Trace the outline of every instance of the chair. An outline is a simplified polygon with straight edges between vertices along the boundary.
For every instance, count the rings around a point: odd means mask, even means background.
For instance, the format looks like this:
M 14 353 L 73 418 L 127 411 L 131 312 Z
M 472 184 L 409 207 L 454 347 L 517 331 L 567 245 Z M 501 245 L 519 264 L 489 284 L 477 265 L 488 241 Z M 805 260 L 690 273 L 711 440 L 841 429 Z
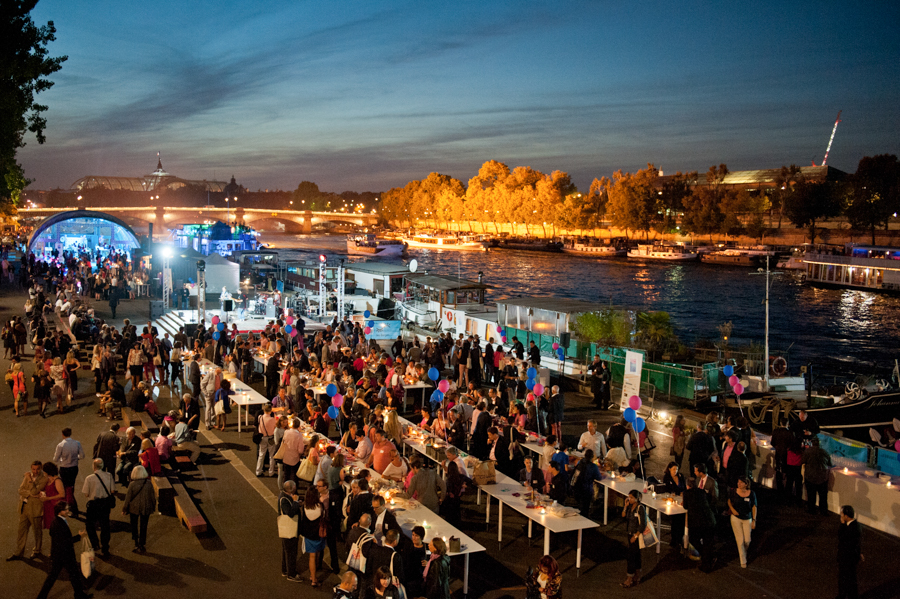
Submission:
M 885 447 L 883 442 L 881 433 L 874 428 L 870 428 L 869 431 L 870 436 L 873 443 L 880 447 Z

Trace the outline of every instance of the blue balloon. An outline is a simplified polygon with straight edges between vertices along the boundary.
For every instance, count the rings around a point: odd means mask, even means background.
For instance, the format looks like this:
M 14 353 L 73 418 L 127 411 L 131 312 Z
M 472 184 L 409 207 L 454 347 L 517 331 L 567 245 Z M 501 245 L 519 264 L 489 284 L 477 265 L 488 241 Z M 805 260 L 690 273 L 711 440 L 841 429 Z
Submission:
M 637 416 L 636 411 L 630 407 L 625 409 L 623 415 L 624 419 L 628 422 L 634 422 Z
M 329 416 L 333 419 L 337 419 L 339 412 L 338 408 L 337 408 L 333 405 L 328 408 L 327 412 Z
M 330 397 L 332 397 L 337 394 L 338 390 L 337 386 L 335 384 L 331 383 L 327 385 L 325 390 L 327 395 Z
M 634 430 L 638 433 L 642 432 L 646 428 L 646 424 L 644 419 L 640 417 L 636 417 L 633 423 Z
M 729 377 L 733 375 L 734 371 L 733 366 L 731 365 L 727 365 L 723 367 L 723 372 L 726 377 Z
M 431 402 L 434 403 L 440 403 L 443 401 L 444 397 L 444 393 L 439 390 L 435 390 L 432 394 L 431 397 Z
M 218 332 L 219 331 L 224 331 L 225 329 L 225 323 L 221 322 L 220 321 L 217 325 Z
M 537 370 L 533 367 L 529 367 L 526 372 L 529 379 L 535 379 L 537 374 Z
M 532 390 L 536 383 L 535 379 L 531 378 L 530 378 L 526 381 L 525 385 L 528 390 Z
M 292 332 L 293 328 L 291 325 L 286 325 L 284 328 L 285 333 L 289 334 Z
M 429 369 L 428 374 L 429 378 L 433 381 L 437 381 L 440 377 L 440 373 L 437 368 L 433 367 Z
M 371 314 L 372 313 L 368 310 L 365 310 L 364 312 L 364 316 L 366 319 L 370 318 Z
M 374 328 L 374 321 L 372 320 L 368 320 L 366 324 L 369 328 Z
M 219 340 L 221 335 L 220 332 L 216 331 L 214 332 L 213 332 L 212 336 L 214 340 Z
M 558 358 L 561 360 L 564 359 L 565 355 L 565 353 L 564 349 L 560 347 L 557 351 Z

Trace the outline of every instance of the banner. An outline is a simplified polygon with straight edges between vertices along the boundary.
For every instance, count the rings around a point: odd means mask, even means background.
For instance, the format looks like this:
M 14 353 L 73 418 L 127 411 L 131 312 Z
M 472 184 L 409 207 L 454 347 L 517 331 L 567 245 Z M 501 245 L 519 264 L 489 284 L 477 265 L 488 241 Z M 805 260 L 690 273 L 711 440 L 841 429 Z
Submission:
M 624 370 L 624 378 L 620 406 L 622 410 L 628 407 L 628 400 L 632 395 L 636 395 L 640 396 L 640 388 L 642 365 L 643 355 L 639 353 L 630 351 L 626 351 Z
M 381 340 L 396 340 L 397 337 L 401 335 L 401 321 L 375 321 L 371 333 L 367 337 L 368 339 Z

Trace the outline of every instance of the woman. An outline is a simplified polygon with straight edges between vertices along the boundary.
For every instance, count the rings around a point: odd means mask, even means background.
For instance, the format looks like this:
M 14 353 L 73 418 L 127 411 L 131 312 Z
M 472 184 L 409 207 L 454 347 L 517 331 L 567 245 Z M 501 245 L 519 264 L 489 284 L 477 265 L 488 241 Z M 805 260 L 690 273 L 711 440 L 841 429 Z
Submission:
M 100 394 L 103 381 L 103 370 L 102 366 L 103 352 L 103 348 L 99 345 L 95 345 L 91 358 L 91 368 L 95 383 L 95 393 Z
M 12 326 L 12 322 L 8 321 L 0 334 L 2 337 L 5 351 L 4 358 L 9 359 L 16 354 L 17 346 L 14 330 Z
M 68 377 L 69 387 L 69 399 L 74 398 L 77 391 L 78 377 L 78 371 L 81 367 L 81 362 L 77 359 L 74 351 L 69 351 L 64 363 Z
M 372 595 L 377 598 L 382 599 L 400 599 L 400 592 L 392 584 L 392 576 L 390 571 L 384 567 L 380 567 L 375 570 L 373 581 Z
M 626 502 L 622 515 L 626 522 L 627 545 L 626 550 L 627 576 L 621 586 L 625 588 L 633 587 L 640 582 L 641 559 L 640 546 L 640 539 L 648 523 L 646 508 L 641 504 L 642 492 L 633 489 L 626 497 Z
M 757 504 L 755 492 L 750 489 L 749 479 L 745 476 L 738 478 L 737 488 L 731 492 L 728 502 L 728 506 L 731 513 L 731 523 L 738 549 L 741 568 L 747 568 L 747 554 L 751 538 L 751 530 L 755 529 L 757 516 Z
M 66 368 L 61 362 L 60 357 L 55 357 L 49 370 L 50 376 L 54 383 L 53 390 L 57 399 L 57 412 L 62 413 L 64 412 L 63 398 L 66 398 L 66 403 L 71 404 L 68 394 L 66 378 Z
M 527 413 L 523 427 L 524 431 L 534 432 L 538 432 L 538 425 L 537 412 L 535 407 L 533 403 L 528 403 L 526 411 Z
M 408 491 L 410 497 L 417 500 L 424 506 L 437 514 L 441 502 L 446 494 L 446 486 L 443 480 L 433 468 L 424 467 L 421 457 L 415 456 L 410 463 L 412 475 L 409 482 Z
M 183 354 L 182 344 L 181 341 L 176 341 L 170 356 L 171 370 L 171 375 L 170 380 L 173 385 L 179 378 L 181 373 Z
M 668 465 L 662 481 L 666 493 L 672 493 L 677 496 L 681 496 L 686 489 L 686 478 L 679 472 L 680 468 L 676 461 L 672 461 Z M 685 523 L 685 514 L 673 514 L 671 517 L 671 544 L 673 548 L 678 548 L 682 546 L 683 542 Z
M 141 348 L 140 345 L 134 345 L 128 353 L 127 363 L 129 375 L 132 384 L 132 388 L 136 388 L 141 379 L 144 367 L 145 357 Z
M 159 351 L 157 345 L 151 337 L 149 332 L 148 327 L 143 327 L 144 331 L 141 344 L 143 348 L 145 360 L 143 366 L 143 377 L 148 383 L 152 379 L 154 383 L 159 382 L 156 378 L 156 365 L 161 359 L 159 355 Z
M 338 451 L 333 455 L 330 467 L 326 475 L 326 480 L 329 491 L 340 489 L 345 478 L 344 465 L 344 455 Z
M 445 542 L 439 537 L 435 537 L 429 544 L 431 555 L 429 559 L 424 565 L 424 570 L 423 574 L 425 590 L 425 598 L 430 599 L 450 599 L 449 581 L 450 575 L 450 560 Z
M 578 478 L 574 480 L 574 474 L 572 484 L 576 498 L 578 499 L 581 505 L 581 512 L 584 517 L 589 517 L 591 501 L 593 497 L 594 481 L 601 479 L 600 469 L 594 461 L 595 457 L 594 453 L 592 449 L 588 449 L 584 452 L 584 456 L 575 469 L 578 473 Z
M 546 555 L 541 558 L 537 568 L 533 571 L 526 582 L 526 588 L 534 589 L 534 595 L 540 594 L 540 599 L 561 599 L 562 595 L 561 590 L 561 575 L 558 564 L 554 558 L 550 555 Z
M 59 476 L 58 468 L 54 462 L 47 462 L 43 464 L 42 470 L 48 477 L 47 485 L 44 490 L 44 494 L 41 498 L 44 508 L 44 528 L 50 529 L 54 519 L 54 506 L 61 500 L 65 500 L 65 491 L 63 483 Z
M 24 374 L 21 370 L 21 363 L 15 361 L 12 365 L 13 386 L 14 410 L 17 417 L 27 414 L 28 400 L 28 394 L 25 382 Z M 22 411 L 20 412 L 20 402 Z
M 46 408 L 50 401 L 52 390 L 52 382 L 42 364 L 38 364 L 34 374 L 31 376 L 34 383 L 34 396 L 39 406 L 39 413 L 42 418 L 46 418 Z
M 158 376 L 158 382 L 165 384 L 168 375 L 167 368 L 170 360 L 169 353 L 166 346 L 158 340 L 154 343 L 157 350 L 157 355 L 154 362 Z
M 300 533 L 304 538 L 304 551 L 309 554 L 309 565 L 311 586 L 316 587 L 322 586 L 318 580 L 317 571 L 326 543 L 324 532 L 325 523 L 323 519 L 324 510 L 315 486 L 310 486 L 307 490 L 300 513 L 299 526 Z
M 685 419 L 683 415 L 678 415 L 676 418 L 672 428 L 673 444 L 670 454 L 674 457 L 674 461 L 680 470 L 682 466 L 686 443 L 685 424 Z
M 132 552 L 141 553 L 146 551 L 146 546 L 147 527 L 150 514 L 156 509 L 156 499 L 152 484 L 149 482 L 147 470 L 143 466 L 139 465 L 134 467 L 131 473 L 131 481 L 127 489 L 122 510 L 123 515 L 128 515 L 130 518 L 132 538 L 136 544 Z
M 151 476 L 161 476 L 160 455 L 153 441 L 149 439 L 143 439 L 141 445 L 141 452 L 139 456 L 141 465 L 148 471 Z
M 231 413 L 230 396 L 232 393 L 230 389 L 231 384 L 228 379 L 221 380 L 219 389 L 215 392 L 214 399 L 216 419 L 216 429 L 224 431 L 227 424 L 227 414 Z
M 446 492 L 443 500 L 441 504 L 441 516 L 450 524 L 458 528 L 461 526 L 461 498 L 465 490 L 465 481 L 459 470 L 458 464 L 454 461 L 449 461 L 446 472 Z
M 403 559 L 405 580 L 404 585 L 408 597 L 420 597 L 424 595 L 424 579 L 423 574 L 425 565 L 428 559 L 427 552 L 428 548 L 424 543 L 425 530 L 423 526 L 418 525 L 413 527 L 411 534 L 411 542 L 402 553 Z

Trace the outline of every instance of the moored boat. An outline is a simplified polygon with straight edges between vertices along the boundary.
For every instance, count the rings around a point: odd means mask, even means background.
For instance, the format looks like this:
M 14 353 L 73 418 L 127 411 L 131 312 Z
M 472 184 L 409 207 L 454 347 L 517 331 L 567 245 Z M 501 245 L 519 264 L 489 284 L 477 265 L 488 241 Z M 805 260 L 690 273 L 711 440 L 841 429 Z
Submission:
M 848 245 L 843 253 L 809 252 L 803 257 L 807 282 L 815 285 L 861 289 L 879 291 L 900 292 L 900 248 L 876 246 Z
M 420 248 L 450 250 L 465 250 L 486 251 L 490 243 L 482 237 L 484 236 L 472 235 L 462 235 L 458 236 L 444 235 L 435 235 L 422 233 L 410 236 L 404 236 L 401 240 L 411 248 Z
M 379 239 L 373 234 L 367 234 L 363 235 L 352 235 L 347 237 L 347 252 L 351 255 L 360 255 L 378 257 L 402 257 L 406 252 L 407 246 L 403 241 L 394 239 Z
M 675 261 L 689 261 L 698 259 L 698 253 L 690 251 L 683 246 L 675 245 L 663 245 L 645 244 L 647 245 L 640 245 L 635 249 L 629 250 L 627 254 L 628 258 L 639 259 Z
M 760 256 L 744 251 L 729 249 L 727 250 L 717 251 L 701 255 L 701 262 L 708 264 L 731 266 L 756 267 L 760 265 Z
M 584 255 L 588 255 L 599 258 L 614 257 L 624 257 L 628 254 L 626 248 L 613 245 L 592 245 L 584 243 L 576 243 L 572 245 L 563 247 L 563 252 L 571 254 Z

